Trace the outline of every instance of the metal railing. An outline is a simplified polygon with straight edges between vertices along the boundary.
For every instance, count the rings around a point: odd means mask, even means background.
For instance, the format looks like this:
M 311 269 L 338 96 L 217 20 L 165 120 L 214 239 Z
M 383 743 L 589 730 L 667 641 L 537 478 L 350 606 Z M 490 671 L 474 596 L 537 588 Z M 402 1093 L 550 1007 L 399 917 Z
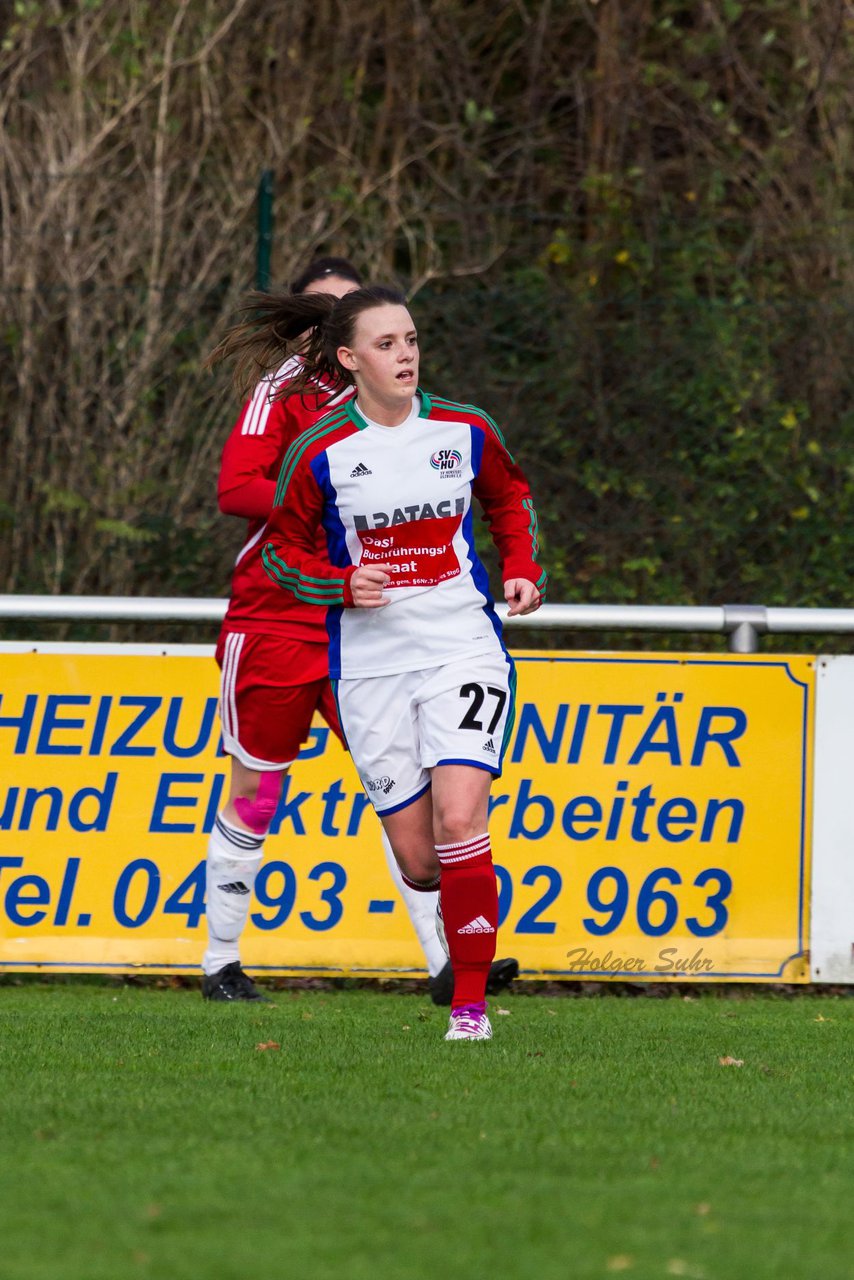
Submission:
M 754 605 L 686 606 L 571 604 L 547 604 L 532 615 L 507 619 L 507 605 L 499 604 L 496 610 L 509 629 L 556 629 L 594 631 L 644 631 L 725 634 L 730 652 L 750 654 L 759 651 L 760 637 L 765 634 L 854 634 L 854 609 L 765 607 Z M 228 601 L 220 598 L 60 596 L 35 595 L 0 595 L 0 620 L 53 621 L 220 623 L 225 613 Z

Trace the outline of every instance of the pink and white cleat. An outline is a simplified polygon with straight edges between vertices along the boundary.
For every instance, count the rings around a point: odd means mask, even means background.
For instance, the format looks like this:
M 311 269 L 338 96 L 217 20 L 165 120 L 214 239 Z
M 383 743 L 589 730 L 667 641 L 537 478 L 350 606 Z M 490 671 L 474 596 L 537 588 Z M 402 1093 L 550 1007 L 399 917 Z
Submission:
M 488 1040 L 492 1038 L 492 1027 L 486 1012 L 486 1004 L 482 1003 L 463 1006 L 451 1011 L 449 1023 L 449 1029 L 444 1037 L 446 1041 L 459 1040 Z

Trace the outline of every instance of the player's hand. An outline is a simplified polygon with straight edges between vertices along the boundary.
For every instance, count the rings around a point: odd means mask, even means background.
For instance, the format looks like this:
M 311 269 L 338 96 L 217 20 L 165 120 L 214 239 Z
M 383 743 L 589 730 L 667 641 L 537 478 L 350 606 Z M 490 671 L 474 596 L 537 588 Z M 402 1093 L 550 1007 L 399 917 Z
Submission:
M 383 597 L 383 590 L 390 580 L 391 576 L 387 566 L 379 565 L 371 565 L 358 567 L 350 579 L 350 588 L 353 598 L 354 606 L 358 608 L 377 608 L 384 607 L 390 602 L 387 597 Z
M 525 579 L 513 579 L 504 582 L 505 599 L 509 605 L 507 617 L 511 617 L 533 613 L 541 606 L 541 594 L 533 583 Z

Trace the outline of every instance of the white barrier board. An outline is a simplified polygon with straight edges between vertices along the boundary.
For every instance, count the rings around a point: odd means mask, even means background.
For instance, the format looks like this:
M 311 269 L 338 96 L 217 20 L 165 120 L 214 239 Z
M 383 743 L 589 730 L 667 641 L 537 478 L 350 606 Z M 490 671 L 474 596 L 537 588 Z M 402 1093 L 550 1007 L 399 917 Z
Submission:
M 816 712 L 811 952 L 810 980 L 819 983 L 854 983 L 854 656 L 819 657 L 816 669 Z

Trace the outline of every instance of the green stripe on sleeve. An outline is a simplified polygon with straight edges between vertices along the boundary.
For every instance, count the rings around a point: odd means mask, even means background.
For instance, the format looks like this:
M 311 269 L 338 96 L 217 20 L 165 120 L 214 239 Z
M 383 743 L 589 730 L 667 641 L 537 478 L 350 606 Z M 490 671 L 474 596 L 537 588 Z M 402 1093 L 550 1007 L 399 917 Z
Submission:
M 339 581 L 315 579 L 301 574 L 298 570 L 287 565 L 277 554 L 271 543 L 266 543 L 262 550 L 262 559 L 266 570 L 271 577 L 306 603 L 310 603 L 329 606 L 343 603 L 344 583 Z
M 328 416 L 298 437 L 288 450 L 282 462 L 273 505 L 280 505 L 297 464 L 307 448 L 325 435 L 335 430 L 348 420 L 348 415 L 342 409 L 334 415 Z

